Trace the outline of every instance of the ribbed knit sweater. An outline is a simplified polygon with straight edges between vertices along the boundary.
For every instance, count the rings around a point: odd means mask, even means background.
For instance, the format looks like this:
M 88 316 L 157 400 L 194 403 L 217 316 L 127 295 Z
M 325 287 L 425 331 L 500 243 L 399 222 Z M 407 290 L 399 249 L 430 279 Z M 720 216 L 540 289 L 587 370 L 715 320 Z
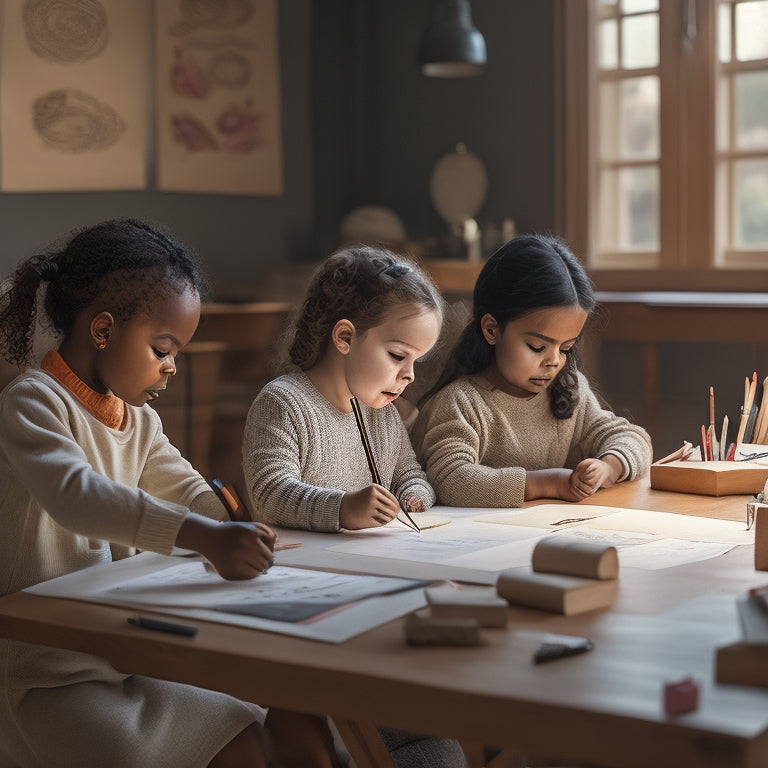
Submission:
M 553 468 L 573 468 L 584 458 L 615 454 L 621 461 L 625 470 L 620 480 L 630 480 L 647 473 L 652 457 L 650 438 L 644 429 L 601 407 L 584 376 L 578 373 L 579 402 L 571 418 L 559 420 L 550 413 L 549 394 L 545 391 L 528 398 L 514 397 L 497 388 L 480 374 L 461 377 L 438 392 L 422 408 L 411 430 L 413 445 L 441 504 L 471 507 L 520 507 L 524 500 L 526 471 Z
M 372 480 L 354 414 L 340 412 L 316 389 L 304 372 L 292 372 L 270 382 L 260 392 L 250 407 L 244 434 L 243 463 L 245 480 L 255 516 L 266 523 L 286 527 L 332 532 L 339 530 L 339 509 L 344 492 L 358 490 L 371 484 Z M 362 413 L 382 482 L 401 502 L 415 495 L 422 500 L 425 510 L 434 504 L 434 493 L 417 461 L 405 427 L 393 404 L 374 410 L 361 403 Z

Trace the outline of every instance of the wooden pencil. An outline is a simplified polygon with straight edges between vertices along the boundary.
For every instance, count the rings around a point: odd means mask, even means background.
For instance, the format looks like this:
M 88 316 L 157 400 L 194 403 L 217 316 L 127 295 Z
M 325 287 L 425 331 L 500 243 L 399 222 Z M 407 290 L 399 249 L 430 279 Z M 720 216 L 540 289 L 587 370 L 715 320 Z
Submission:
M 363 445 L 373 482 L 383 486 L 380 475 L 378 471 L 371 447 L 370 442 L 362 416 L 362 412 L 357 398 L 353 396 L 350 400 Z M 401 508 L 410 525 L 416 532 L 420 532 L 420 528 L 411 517 L 407 510 L 401 504 Z

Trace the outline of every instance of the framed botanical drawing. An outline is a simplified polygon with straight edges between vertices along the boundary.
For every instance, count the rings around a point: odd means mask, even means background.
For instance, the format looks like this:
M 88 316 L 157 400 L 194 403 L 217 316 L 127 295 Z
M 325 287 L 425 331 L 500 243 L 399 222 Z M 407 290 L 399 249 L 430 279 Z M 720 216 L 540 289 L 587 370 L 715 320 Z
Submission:
M 148 0 L 25 0 L 4 0 L 0 56 L 0 186 L 3 191 L 68 191 L 137 189 L 146 187 L 147 146 L 151 47 L 148 33 L 151 17 Z
M 278 50 L 278 0 L 164 0 L 155 4 L 156 54 L 156 89 L 157 187 L 169 191 L 254 195 L 281 195 L 283 188 Z

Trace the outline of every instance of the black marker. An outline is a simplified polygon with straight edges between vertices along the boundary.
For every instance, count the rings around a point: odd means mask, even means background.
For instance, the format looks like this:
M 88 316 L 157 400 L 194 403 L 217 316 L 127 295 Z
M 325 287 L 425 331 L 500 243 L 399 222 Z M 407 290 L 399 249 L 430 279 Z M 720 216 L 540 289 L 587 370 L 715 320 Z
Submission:
M 592 649 L 594 645 L 591 640 L 585 637 L 552 634 L 548 634 L 544 636 L 541 644 L 534 655 L 534 663 L 539 664 L 566 657 L 586 652 Z
M 187 625 L 143 616 L 138 616 L 134 617 L 130 617 L 126 620 L 134 626 L 187 636 L 196 636 L 198 629 L 196 626 Z

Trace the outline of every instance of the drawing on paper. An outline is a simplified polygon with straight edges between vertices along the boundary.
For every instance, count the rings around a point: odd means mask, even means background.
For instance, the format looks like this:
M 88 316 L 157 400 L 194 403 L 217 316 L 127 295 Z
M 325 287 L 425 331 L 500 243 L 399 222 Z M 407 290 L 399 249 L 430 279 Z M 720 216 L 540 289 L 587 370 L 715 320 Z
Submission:
M 282 190 L 279 88 L 277 45 L 278 0 L 170 0 L 156 5 L 158 96 L 158 185 L 160 189 L 249 194 L 279 194 Z
M 185 52 L 178 46 L 174 53 L 174 62 L 171 72 L 171 88 L 178 96 L 196 99 L 202 99 L 208 94 L 210 87 L 208 78 L 195 57 Z
M 77 89 L 63 88 L 51 91 L 35 99 L 32 106 L 34 127 L 45 143 L 62 152 L 71 153 L 81 153 L 110 147 L 117 141 L 125 129 L 125 124 L 113 108 L 90 95 Z
M 104 50 L 108 38 L 107 15 L 102 3 L 96 0 L 26 0 L 23 9 L 23 22 L 28 44 L 32 51 L 40 57 L 63 63 L 70 63 L 84 61 L 96 57 Z
M 171 34 L 181 36 L 186 35 L 197 29 L 216 30 L 235 28 L 244 24 L 250 19 L 253 13 L 253 6 L 251 0 L 180 0 L 179 9 L 182 18 L 174 23 L 170 30 Z
M 247 99 L 243 105 L 231 104 L 222 111 L 217 120 L 216 127 L 224 137 L 224 145 L 232 152 L 246 153 L 261 146 L 263 140 L 261 132 L 262 116 L 253 111 L 250 103 Z
M 194 152 L 205 150 L 218 150 L 218 144 L 204 123 L 193 115 L 185 113 L 183 114 L 175 114 L 171 116 L 174 140 L 188 150 Z
M 231 49 L 212 55 L 209 67 L 209 72 L 212 79 L 219 85 L 225 88 L 232 89 L 242 88 L 250 82 L 252 74 L 250 60 L 240 52 Z
M 246 53 L 254 44 L 241 37 L 230 35 L 223 37 L 204 38 L 194 37 L 175 47 L 170 77 L 171 90 L 180 98 L 206 102 L 219 90 L 236 91 L 249 85 L 252 78 L 252 65 Z M 204 106 L 196 115 L 187 111 L 170 114 L 174 140 L 186 149 L 193 152 L 224 149 L 233 153 L 246 154 L 259 148 L 264 142 L 262 131 L 263 115 L 254 111 L 251 99 L 246 98 L 242 103 L 234 102 L 228 104 L 218 111 L 212 106 Z

